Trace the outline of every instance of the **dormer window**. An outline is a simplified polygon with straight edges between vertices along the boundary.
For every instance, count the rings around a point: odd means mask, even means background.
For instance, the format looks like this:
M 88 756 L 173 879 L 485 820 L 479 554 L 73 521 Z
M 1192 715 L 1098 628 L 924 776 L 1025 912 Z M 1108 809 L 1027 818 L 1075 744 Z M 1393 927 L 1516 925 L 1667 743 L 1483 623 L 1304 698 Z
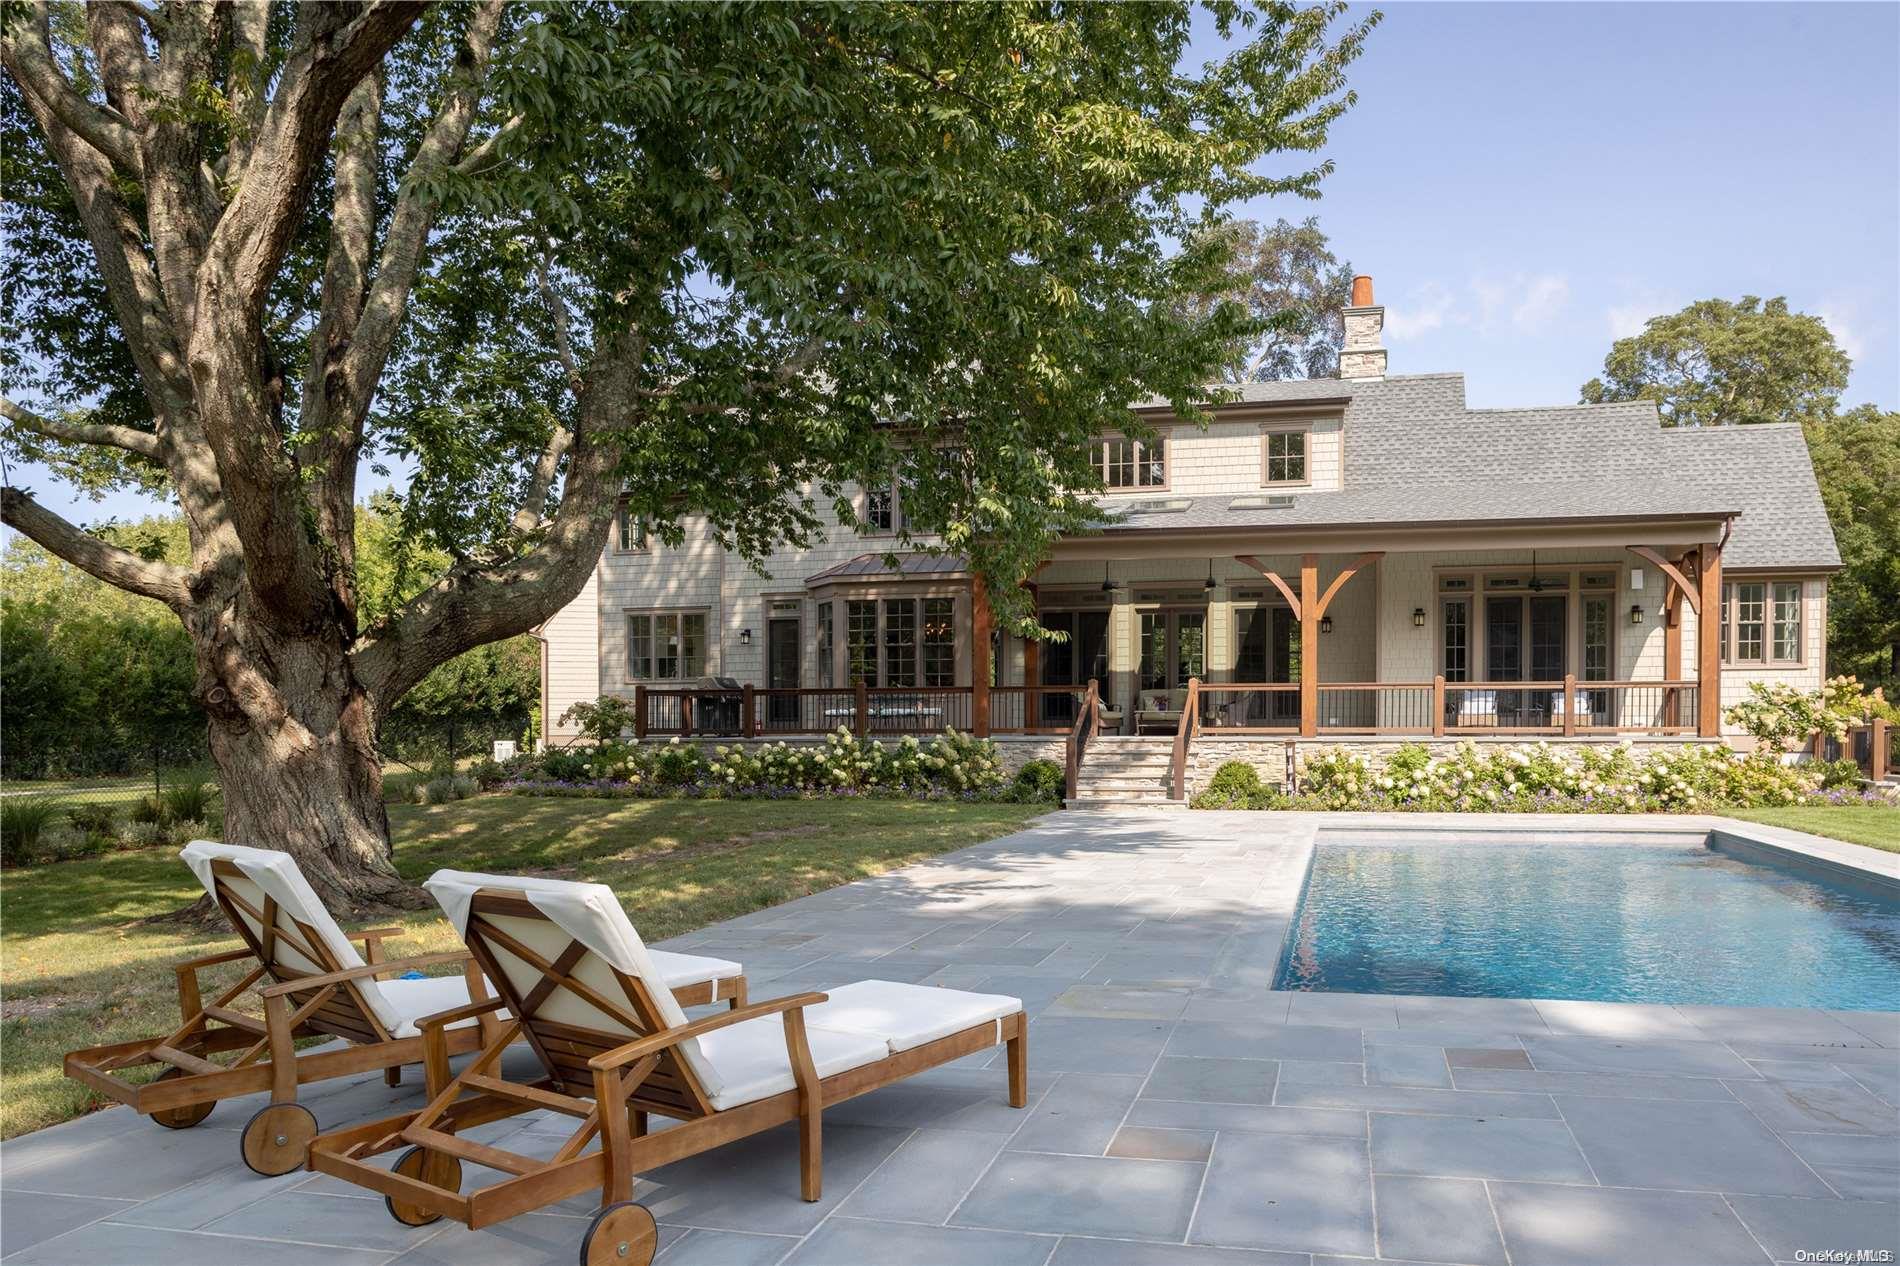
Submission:
M 1107 437 L 1095 442 L 1090 461 L 1105 488 L 1112 490 L 1167 488 L 1165 457 L 1166 441 L 1161 436 L 1152 441 L 1140 441 L 1122 437 Z
M 1301 427 L 1264 431 L 1263 436 L 1264 462 L 1263 483 L 1269 485 L 1302 485 L 1309 482 L 1308 465 L 1308 428 Z

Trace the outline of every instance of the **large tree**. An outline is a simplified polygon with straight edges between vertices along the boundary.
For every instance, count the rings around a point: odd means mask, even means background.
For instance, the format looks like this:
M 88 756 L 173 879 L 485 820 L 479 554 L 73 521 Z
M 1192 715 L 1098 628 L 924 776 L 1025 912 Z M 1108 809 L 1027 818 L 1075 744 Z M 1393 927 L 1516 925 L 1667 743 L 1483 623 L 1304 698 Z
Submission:
M 1764 300 L 1750 294 L 1737 301 L 1710 299 L 1694 302 L 1678 312 L 1651 318 L 1639 334 L 1615 341 L 1604 363 L 1604 375 L 1582 385 L 1581 398 L 1585 404 L 1643 399 L 1655 401 L 1665 425 L 1698 426 L 1821 420 L 1835 413 L 1852 364 L 1819 317 L 1791 311 L 1785 297 Z
M 1709 298 L 1649 321 L 1643 333 L 1615 342 L 1605 362 L 1606 379 L 1594 379 L 1582 386 L 1583 401 L 1654 400 L 1665 425 L 1732 425 L 1800 421 L 1844 566 L 1829 583 L 1828 642 L 1830 668 L 1876 682 L 1900 686 L 1900 414 L 1864 405 L 1842 412 L 1840 401 L 1852 364 L 1820 317 L 1791 311 L 1785 299 L 1747 296 L 1737 302 Z
M 1221 373 L 1225 381 L 1238 383 L 1338 376 L 1338 357 L 1344 341 L 1344 310 L 1350 303 L 1352 267 L 1336 258 L 1315 216 L 1296 223 L 1281 218 L 1268 226 L 1252 220 L 1233 220 L 1211 231 L 1231 256 L 1229 286 L 1216 296 L 1195 298 L 1187 305 L 1190 315 L 1208 316 L 1218 303 L 1237 303 L 1253 319 L 1247 332 L 1236 340 Z
M 1828 596 L 1829 671 L 1855 674 L 1865 682 L 1885 685 L 1891 698 L 1900 688 L 1900 412 L 1862 405 L 1824 422 L 1809 423 L 1805 428 L 1809 450 L 1844 565 L 1831 581 Z
M 618 497 L 673 537 L 691 513 L 748 556 L 815 533 L 827 502 L 848 515 L 847 484 L 908 478 L 906 515 L 995 578 L 1006 611 L 1049 536 L 1084 519 L 1088 436 L 1125 422 L 1128 400 L 1158 395 L 1189 411 L 1248 318 L 1231 304 L 1187 317 L 1182 300 L 1221 291 L 1227 260 L 1212 230 L 1235 199 L 1315 190 L 1326 164 L 1304 161 L 1351 100 L 1343 76 L 1370 23 L 1340 26 L 1342 5 L 1209 5 L 1224 56 L 1185 70 L 1193 16 L 1187 4 L 673 4 L 139 3 L 4 6 L 9 445 L 95 486 L 130 480 L 170 489 L 191 533 L 188 563 L 147 559 L 76 527 L 15 486 L 0 491 L 3 521 L 95 576 L 168 605 L 189 631 L 231 838 L 289 848 L 326 898 L 345 908 L 409 899 L 387 858 L 376 749 L 379 719 L 438 663 L 536 625 L 577 594 L 604 543 Z M 437 580 L 383 618 L 364 619 L 352 530 L 359 468 L 392 455 L 409 463 L 405 529 L 451 560 Z

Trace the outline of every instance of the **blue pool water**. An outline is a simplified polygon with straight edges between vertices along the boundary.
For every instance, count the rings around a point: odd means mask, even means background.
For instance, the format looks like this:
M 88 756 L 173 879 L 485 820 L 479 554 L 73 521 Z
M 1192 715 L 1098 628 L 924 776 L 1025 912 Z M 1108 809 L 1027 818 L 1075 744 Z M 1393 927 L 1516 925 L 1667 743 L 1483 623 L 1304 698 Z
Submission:
M 1900 902 L 1781 866 L 1751 863 L 1701 847 L 1594 845 L 1321 845 L 1317 848 L 1302 904 L 1279 967 L 1278 988 L 1313 991 L 1900 1010 Z

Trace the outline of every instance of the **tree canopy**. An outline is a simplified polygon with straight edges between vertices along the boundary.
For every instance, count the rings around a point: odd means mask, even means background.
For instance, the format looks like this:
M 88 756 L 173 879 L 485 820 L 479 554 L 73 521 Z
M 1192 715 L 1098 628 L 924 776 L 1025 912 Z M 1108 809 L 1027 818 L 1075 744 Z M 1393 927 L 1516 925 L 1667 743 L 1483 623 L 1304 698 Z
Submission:
M 1844 566 L 1830 581 L 1828 608 L 1829 670 L 1858 675 L 1865 681 L 1900 685 L 1900 414 L 1865 404 L 1842 412 L 1840 400 L 1852 363 L 1819 317 L 1791 311 L 1785 298 L 1702 299 L 1677 313 L 1650 319 L 1643 333 L 1616 342 L 1605 362 L 1606 380 L 1593 379 L 1582 388 L 1583 401 L 1653 399 L 1665 425 L 1731 425 L 1800 421 Z
M 0 149 L 6 154 L 5 445 L 93 486 L 135 480 L 175 494 L 190 537 L 185 563 L 144 558 L 56 516 L 22 487 L 0 488 L 0 519 L 93 576 L 171 607 L 190 635 L 233 837 L 281 840 L 340 905 L 396 895 L 373 759 L 380 718 L 442 662 L 536 626 L 579 592 L 622 499 L 664 539 L 690 514 L 748 558 L 816 534 L 825 504 L 854 519 L 849 487 L 906 481 L 909 525 L 991 577 L 1004 615 L 1027 613 L 1015 583 L 1090 512 L 1088 439 L 1126 421 L 1129 401 L 1159 396 L 1194 418 L 1206 384 L 1254 322 L 1226 293 L 1230 256 L 1217 229 L 1239 199 L 1317 193 L 1328 127 L 1353 103 L 1344 77 L 1375 19 L 1345 20 L 1343 6 L 1209 1 L 1217 59 L 1185 66 L 1196 10 L 1188 4 L 529 4 L 495 0 L 80 4 L 41 0 L 0 7 Z M 354 528 L 360 471 L 393 456 L 414 470 L 401 511 L 402 539 L 447 560 L 438 576 L 388 612 L 366 610 Z
M 1737 301 L 1710 299 L 1694 302 L 1678 312 L 1650 319 L 1641 333 L 1616 341 L 1604 362 L 1604 375 L 1582 385 L 1581 400 L 1588 403 L 1649 399 L 1655 402 L 1665 425 L 1699 426 L 1820 420 L 1834 415 L 1852 364 L 1819 317 L 1791 311 L 1784 297 L 1763 300 L 1750 294 Z
M 1338 376 L 1338 357 L 1344 341 L 1344 310 L 1350 303 L 1352 267 L 1336 258 L 1315 216 L 1295 224 L 1282 218 L 1267 226 L 1253 220 L 1236 220 L 1211 231 L 1222 247 L 1231 252 L 1230 286 L 1216 296 L 1190 300 L 1189 309 L 1205 317 L 1220 303 L 1237 303 L 1251 320 L 1248 330 L 1236 340 L 1222 374 L 1225 381 L 1238 383 Z

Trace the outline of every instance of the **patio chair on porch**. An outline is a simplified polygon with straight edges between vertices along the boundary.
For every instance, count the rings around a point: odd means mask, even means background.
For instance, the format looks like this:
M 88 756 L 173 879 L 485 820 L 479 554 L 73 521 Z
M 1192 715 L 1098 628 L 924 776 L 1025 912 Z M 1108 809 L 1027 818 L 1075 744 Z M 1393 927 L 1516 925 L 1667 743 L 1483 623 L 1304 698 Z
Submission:
M 313 1113 L 296 1101 L 299 1085 L 376 1070 L 397 1085 L 402 1064 L 426 1062 L 422 1017 L 490 998 L 485 980 L 466 949 L 391 960 L 383 957 L 382 941 L 403 931 L 388 927 L 356 934 L 365 944 L 360 955 L 286 852 L 194 840 L 180 853 L 245 945 L 176 965 L 182 1023 L 165 1035 L 70 1052 L 64 1059 L 64 1073 L 169 1128 L 186 1129 L 203 1121 L 221 1100 L 268 1090 L 272 1100 L 252 1116 L 240 1136 L 241 1157 L 253 1171 L 270 1177 L 300 1168 L 319 1127 Z M 741 966 L 725 960 L 671 954 L 657 970 L 686 1006 L 726 999 L 735 1008 L 746 1000 Z M 494 1017 L 458 1021 L 438 1035 L 445 1055 L 476 1050 L 500 1029 Z M 252 964 L 209 1004 L 201 1001 L 199 970 L 248 960 Z M 455 962 L 463 966 L 461 976 L 394 979 L 388 977 Z M 116 1075 L 129 1068 L 157 1064 L 164 1068 L 156 1080 L 136 1086 Z M 262 1019 L 232 1005 L 255 985 L 265 1005 Z M 296 1041 L 314 1037 L 340 1038 L 345 1043 L 298 1053 Z M 241 1048 L 234 1061 L 220 1065 L 211 1056 Z
M 799 1123 L 802 1197 L 820 1198 L 822 1108 L 1006 1041 L 1009 1101 L 1026 1105 L 1026 1020 L 1017 998 L 875 980 L 777 999 L 690 1023 L 660 984 L 652 958 L 610 889 L 598 885 L 442 870 L 426 883 L 502 996 L 425 1019 L 433 1071 L 442 1086 L 424 1109 L 324 1135 L 311 1148 L 311 1168 L 383 1194 L 391 1214 L 408 1225 L 426 1225 L 446 1215 L 476 1229 L 598 1188 L 602 1207 L 581 1244 L 580 1262 L 643 1266 L 654 1254 L 656 1230 L 652 1215 L 630 1199 L 638 1174 L 783 1124 Z M 523 1155 L 460 1137 L 467 1128 L 539 1109 L 573 1118 L 574 1131 L 549 1158 Z M 512 1018 L 461 1073 L 449 1077 L 444 1033 L 473 1016 L 502 1014 Z M 517 1032 L 528 1039 L 543 1075 L 529 1084 L 506 1080 L 497 1071 L 502 1050 Z M 507 1177 L 462 1195 L 463 1162 L 475 1162 Z M 650 1112 L 677 1119 L 677 1124 L 649 1133 Z M 390 1169 L 368 1158 L 407 1147 Z
M 1183 688 L 1165 691 L 1153 690 L 1138 691 L 1134 730 L 1136 734 L 1159 731 L 1173 732 L 1178 728 L 1185 706 L 1186 692 Z

